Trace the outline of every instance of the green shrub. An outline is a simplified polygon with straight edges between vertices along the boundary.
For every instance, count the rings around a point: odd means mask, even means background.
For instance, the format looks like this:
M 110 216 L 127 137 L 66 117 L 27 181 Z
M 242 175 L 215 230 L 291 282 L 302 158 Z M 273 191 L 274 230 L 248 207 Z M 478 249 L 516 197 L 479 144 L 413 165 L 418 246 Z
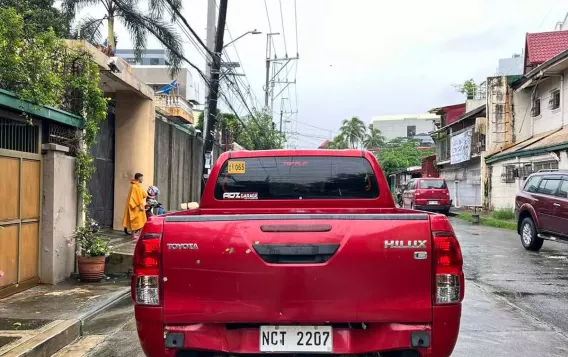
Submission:
M 512 209 L 506 208 L 507 209 L 494 210 L 496 211 L 491 212 L 490 216 L 495 219 L 502 220 L 512 220 L 515 218 L 514 213 Z

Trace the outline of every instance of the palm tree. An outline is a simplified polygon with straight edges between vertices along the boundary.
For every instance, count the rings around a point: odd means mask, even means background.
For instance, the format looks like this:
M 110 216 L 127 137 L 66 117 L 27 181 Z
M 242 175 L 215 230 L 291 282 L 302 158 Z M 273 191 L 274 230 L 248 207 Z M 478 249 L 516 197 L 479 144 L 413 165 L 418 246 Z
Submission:
M 119 19 L 129 32 L 132 39 L 136 57 L 139 61 L 146 47 L 148 35 L 152 35 L 162 43 L 166 49 L 166 53 L 173 77 L 178 72 L 181 66 L 183 52 L 181 38 L 170 22 L 164 20 L 162 14 L 171 14 L 172 23 L 176 19 L 173 8 L 179 13 L 182 7 L 181 0 L 155 0 L 143 1 L 147 6 L 143 6 L 142 0 L 63 0 L 62 8 L 69 20 L 74 20 L 78 12 L 91 5 L 102 5 L 105 9 L 105 14 L 101 19 L 90 16 L 77 20 L 75 24 L 74 33 L 77 38 L 100 43 L 101 35 L 100 28 L 106 20 L 108 43 L 114 51 L 116 48 L 115 21 Z M 141 9 L 147 7 L 147 12 Z
M 366 149 L 376 149 L 384 145 L 385 141 L 385 138 L 380 130 L 376 128 L 373 128 L 372 124 L 370 125 L 369 126 L 369 131 L 366 135 L 364 141 L 363 139 L 363 144 Z
M 363 139 L 365 135 L 366 130 L 364 122 L 357 117 L 353 117 L 350 119 L 344 119 L 341 126 L 340 131 L 342 135 L 351 146 L 353 148 L 357 148 L 359 144 Z
M 328 144 L 327 149 L 347 149 L 349 146 L 344 136 L 340 134 L 333 138 L 333 140 Z

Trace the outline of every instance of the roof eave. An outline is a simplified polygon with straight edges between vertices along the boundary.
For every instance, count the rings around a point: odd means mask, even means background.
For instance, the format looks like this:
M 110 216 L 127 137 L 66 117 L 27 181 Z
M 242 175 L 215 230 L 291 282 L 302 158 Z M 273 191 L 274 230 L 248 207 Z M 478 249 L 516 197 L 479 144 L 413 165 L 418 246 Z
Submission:
M 524 150 L 516 151 L 504 154 L 500 154 L 489 157 L 485 159 L 486 164 L 490 164 L 508 159 L 520 157 L 534 156 L 537 155 L 554 151 L 568 149 L 568 143 L 561 144 L 533 149 Z

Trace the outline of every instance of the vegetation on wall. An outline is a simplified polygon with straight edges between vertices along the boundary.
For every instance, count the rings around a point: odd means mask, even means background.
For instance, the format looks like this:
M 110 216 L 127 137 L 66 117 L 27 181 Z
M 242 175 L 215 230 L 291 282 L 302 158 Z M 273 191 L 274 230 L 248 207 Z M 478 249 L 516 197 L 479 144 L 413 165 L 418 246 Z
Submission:
M 89 155 L 89 148 L 95 141 L 101 122 L 106 119 L 107 102 L 99 85 L 100 72 L 97 64 L 92 61 L 91 55 L 78 48 L 69 48 L 58 38 L 51 27 L 43 32 L 28 33 L 24 24 L 24 15 L 12 8 L 0 9 L 0 54 L 0 88 L 14 92 L 22 100 L 30 101 L 37 106 L 50 106 L 72 111 L 84 119 L 83 133 L 80 138 L 83 144 L 77 151 L 77 163 L 76 170 L 78 177 L 79 191 L 84 207 L 91 201 L 91 196 L 85 185 L 94 172 L 93 158 Z

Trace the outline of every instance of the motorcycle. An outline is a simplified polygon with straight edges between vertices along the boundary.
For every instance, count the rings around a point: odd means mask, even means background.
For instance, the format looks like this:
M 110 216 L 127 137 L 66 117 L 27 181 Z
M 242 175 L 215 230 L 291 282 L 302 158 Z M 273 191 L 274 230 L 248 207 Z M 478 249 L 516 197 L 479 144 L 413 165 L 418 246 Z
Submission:
M 157 197 L 160 192 L 156 186 L 150 186 L 147 191 L 148 196 L 146 202 L 145 208 L 145 212 L 147 219 L 155 215 L 160 215 L 165 213 L 162 204 L 157 201 Z M 125 227 L 123 232 L 127 235 L 133 235 L 133 239 L 137 239 L 136 233 L 139 233 L 139 231 L 135 232 L 130 231 Z M 155 214 L 154 212 L 155 209 Z

